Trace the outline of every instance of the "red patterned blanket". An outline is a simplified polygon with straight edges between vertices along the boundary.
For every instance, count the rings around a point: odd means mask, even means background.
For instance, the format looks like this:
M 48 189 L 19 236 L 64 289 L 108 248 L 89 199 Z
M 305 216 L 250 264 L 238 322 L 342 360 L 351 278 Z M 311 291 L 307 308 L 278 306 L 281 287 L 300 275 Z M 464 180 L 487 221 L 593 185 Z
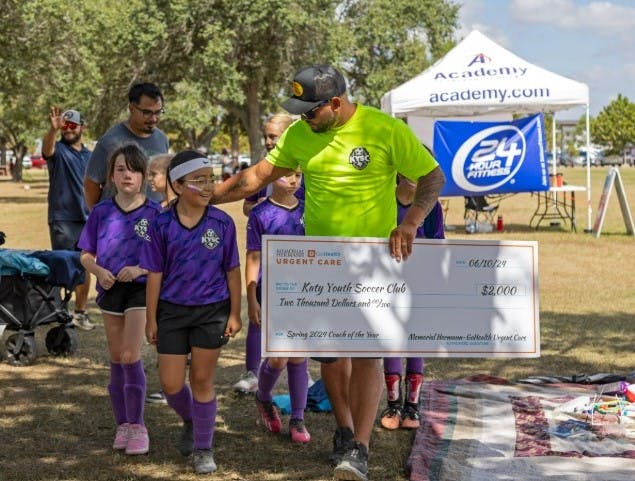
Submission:
M 596 417 L 592 420 L 577 419 L 560 408 L 580 396 L 593 396 L 594 387 L 572 384 L 544 385 L 507 384 L 499 379 L 498 383 L 471 382 L 467 381 L 447 382 L 436 381 L 425 383 L 422 389 L 422 425 L 417 432 L 407 466 L 411 481 L 493 481 L 497 480 L 550 481 L 635 481 L 635 420 L 631 417 Z

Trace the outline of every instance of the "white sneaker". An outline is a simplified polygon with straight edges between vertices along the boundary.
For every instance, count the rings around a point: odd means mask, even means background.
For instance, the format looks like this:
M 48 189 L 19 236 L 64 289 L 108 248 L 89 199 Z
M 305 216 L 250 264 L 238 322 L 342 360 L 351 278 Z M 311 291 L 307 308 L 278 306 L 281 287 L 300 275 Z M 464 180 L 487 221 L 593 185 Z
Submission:
M 156 404 L 167 404 L 167 400 L 163 391 L 161 390 L 153 393 L 148 393 L 146 396 L 145 402 L 147 403 Z
M 252 371 L 248 371 L 242 375 L 238 382 L 233 385 L 233 389 L 237 392 L 244 393 L 255 393 L 258 388 L 258 378 Z
M 88 315 L 84 312 L 79 313 L 75 312 L 73 316 L 73 320 L 72 321 L 74 325 L 80 329 L 88 331 L 94 329 L 95 325 L 91 321 Z

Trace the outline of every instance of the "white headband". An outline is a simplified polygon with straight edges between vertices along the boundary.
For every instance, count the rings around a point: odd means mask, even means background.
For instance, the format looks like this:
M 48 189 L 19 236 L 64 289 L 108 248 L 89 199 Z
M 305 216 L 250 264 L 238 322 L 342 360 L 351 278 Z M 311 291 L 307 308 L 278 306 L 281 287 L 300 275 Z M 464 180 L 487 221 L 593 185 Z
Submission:
M 212 165 L 210 160 L 203 157 L 199 157 L 187 161 L 172 168 L 169 172 L 170 179 L 173 181 L 177 180 L 192 172 L 202 168 L 211 167 Z

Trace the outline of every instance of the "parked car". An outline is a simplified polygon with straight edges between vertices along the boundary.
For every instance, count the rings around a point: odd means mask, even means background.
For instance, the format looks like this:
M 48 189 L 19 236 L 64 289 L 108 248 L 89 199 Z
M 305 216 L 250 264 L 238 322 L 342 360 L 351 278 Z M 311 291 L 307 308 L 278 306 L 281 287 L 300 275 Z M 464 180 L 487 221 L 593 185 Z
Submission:
M 250 155 L 246 154 L 240 154 L 238 157 L 238 161 L 239 169 L 243 169 L 250 166 L 251 164 L 251 159 Z
M 213 166 L 218 166 L 222 165 L 221 156 L 220 154 L 216 153 L 211 153 L 213 154 L 209 154 L 208 157 L 212 163 Z
M 31 158 L 31 163 L 33 168 L 41 169 L 43 168 L 47 168 L 47 163 L 43 156 L 39 154 L 35 154 L 30 156 Z
M 25 169 L 30 169 L 32 166 L 31 156 L 27 155 L 25 155 L 22 160 L 22 168 Z
M 622 156 L 618 155 L 611 155 L 607 156 L 602 156 L 599 160 L 599 165 L 602 166 L 620 166 L 624 164 L 624 159 Z
M 571 167 L 575 165 L 571 156 L 567 153 L 557 154 L 557 166 Z M 550 171 L 553 167 L 553 155 L 551 152 L 547 152 L 546 157 Z

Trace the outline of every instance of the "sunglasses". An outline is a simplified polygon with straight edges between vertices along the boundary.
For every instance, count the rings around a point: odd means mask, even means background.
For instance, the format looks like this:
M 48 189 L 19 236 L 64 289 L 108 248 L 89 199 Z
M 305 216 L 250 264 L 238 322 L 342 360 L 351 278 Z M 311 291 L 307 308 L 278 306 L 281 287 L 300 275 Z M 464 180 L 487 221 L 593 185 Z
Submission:
M 75 130 L 80 124 L 74 123 L 76 122 L 71 122 L 67 121 L 61 125 L 61 130 Z
M 303 119 L 312 119 L 316 116 L 317 112 L 320 108 L 330 102 L 328 101 L 330 100 L 325 100 L 321 102 L 318 105 L 313 108 L 302 114 Z

